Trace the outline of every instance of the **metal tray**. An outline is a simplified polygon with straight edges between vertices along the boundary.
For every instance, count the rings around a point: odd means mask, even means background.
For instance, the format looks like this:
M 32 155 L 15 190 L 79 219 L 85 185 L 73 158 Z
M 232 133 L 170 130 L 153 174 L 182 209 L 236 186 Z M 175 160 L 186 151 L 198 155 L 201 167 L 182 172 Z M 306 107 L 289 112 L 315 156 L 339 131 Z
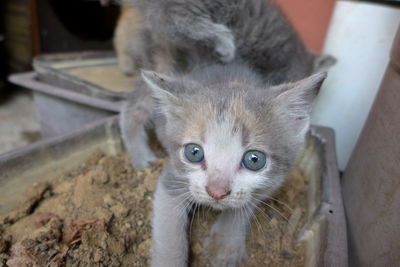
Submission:
M 302 235 L 307 244 L 306 267 L 347 267 L 347 248 L 346 227 L 335 152 L 333 131 L 327 128 L 317 127 L 312 127 L 307 142 L 306 148 L 296 167 L 309 177 L 308 214 L 308 221 Z M 55 178 L 61 173 L 78 166 L 88 156 L 97 149 L 101 149 L 108 154 L 117 154 L 123 151 L 122 143 L 118 126 L 118 121 L 116 117 L 111 117 L 69 134 L 49 139 L 0 155 L 0 214 L 13 209 L 18 203 L 19 196 L 34 183 Z
M 75 92 L 98 99 L 109 100 L 114 101 L 124 99 L 129 91 L 133 91 L 135 76 L 126 76 L 119 70 L 116 55 L 111 51 L 88 51 L 84 52 L 65 53 L 41 55 L 36 57 L 33 62 L 33 66 L 38 75 L 38 80 L 51 85 L 67 89 L 71 91 Z
M 23 87 L 32 90 L 33 94 L 36 111 L 41 128 L 41 133 L 43 138 L 58 136 L 80 128 L 86 125 L 94 122 L 100 119 L 119 113 L 124 101 L 118 101 L 104 100 L 89 96 L 63 88 L 45 83 L 38 80 L 38 75 L 34 72 L 27 72 L 29 73 L 14 74 L 9 77 L 9 81 L 15 84 Z

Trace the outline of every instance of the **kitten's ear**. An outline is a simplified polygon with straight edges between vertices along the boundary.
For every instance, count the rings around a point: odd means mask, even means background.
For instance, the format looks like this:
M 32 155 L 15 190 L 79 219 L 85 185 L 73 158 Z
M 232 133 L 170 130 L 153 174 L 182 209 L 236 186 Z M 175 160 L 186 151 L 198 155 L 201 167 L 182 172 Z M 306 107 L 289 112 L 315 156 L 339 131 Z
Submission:
M 278 105 L 280 114 L 284 114 L 289 120 L 288 123 L 291 123 L 295 131 L 303 133 L 308 129 L 308 127 L 312 105 L 323 82 L 327 75 L 326 71 L 321 73 L 315 74 L 304 79 L 293 83 L 285 84 L 287 85 L 278 86 L 280 92 L 277 96 L 275 101 Z M 286 91 L 282 89 L 286 87 Z
M 178 106 L 179 100 L 175 93 L 177 90 L 178 92 L 181 86 L 182 88 L 182 84 L 174 79 L 166 75 L 160 74 L 152 71 L 148 71 L 142 70 L 141 75 L 146 84 L 149 86 L 152 91 L 153 97 L 155 98 L 157 106 L 161 112 L 166 112 L 171 111 L 172 108 Z

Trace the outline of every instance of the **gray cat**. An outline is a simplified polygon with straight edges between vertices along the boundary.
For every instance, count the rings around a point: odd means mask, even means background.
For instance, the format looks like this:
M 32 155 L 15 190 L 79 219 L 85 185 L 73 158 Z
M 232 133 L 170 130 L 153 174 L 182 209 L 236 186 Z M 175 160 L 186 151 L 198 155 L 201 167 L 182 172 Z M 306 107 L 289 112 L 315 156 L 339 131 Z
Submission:
M 140 58 L 142 62 L 137 62 L 135 66 L 137 72 L 142 67 L 152 66 L 152 69 L 162 72 L 187 71 L 196 66 L 218 62 L 227 63 L 238 59 L 252 67 L 256 71 L 263 75 L 263 79 L 272 84 L 277 84 L 287 81 L 294 81 L 305 77 L 317 69 L 320 71 L 333 64 L 334 60 L 328 56 L 320 56 L 307 52 L 303 44 L 278 7 L 269 0 L 123 0 L 125 6 L 132 5 L 143 13 L 144 18 L 142 22 L 133 21 L 127 24 L 143 23 L 143 25 L 134 27 L 142 30 L 126 39 L 136 43 L 145 44 L 146 49 L 152 49 L 152 56 L 148 56 L 146 61 L 142 57 L 149 52 L 137 50 L 135 58 Z
M 246 259 L 246 236 L 251 215 L 258 204 L 271 195 L 281 186 L 299 150 L 302 146 L 308 129 L 311 105 L 327 73 L 320 73 L 296 82 L 273 86 L 265 84 L 262 78 L 242 64 L 229 64 L 224 66 L 219 65 L 196 69 L 189 75 L 172 77 L 147 71 L 142 74 L 144 80 L 151 89 L 155 101 L 157 134 L 169 154 L 169 161 L 159 178 L 154 198 L 153 239 L 152 266 L 187 266 L 188 252 L 187 228 L 188 222 L 188 213 L 193 204 L 209 206 L 221 212 L 212 228 L 213 241 L 219 249 L 214 262 L 216 266 L 235 266 Z

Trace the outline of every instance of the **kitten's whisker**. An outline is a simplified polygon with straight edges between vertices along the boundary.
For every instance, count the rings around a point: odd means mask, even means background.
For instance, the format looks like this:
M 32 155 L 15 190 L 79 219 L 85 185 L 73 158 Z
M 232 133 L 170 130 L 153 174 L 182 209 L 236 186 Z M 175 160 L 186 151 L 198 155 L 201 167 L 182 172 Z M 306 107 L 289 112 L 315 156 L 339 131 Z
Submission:
M 182 217 L 186 210 L 190 205 L 192 200 L 192 196 L 191 196 L 190 192 L 188 192 L 186 193 L 175 198 L 175 199 L 180 197 L 182 198 L 174 208 L 178 213 L 179 216 Z
M 252 197 L 253 200 L 257 201 L 257 202 L 262 204 L 271 209 L 280 215 L 283 219 L 285 219 L 286 222 L 288 222 L 288 218 L 281 213 L 278 209 L 259 199 Z
M 247 208 L 249 207 L 247 206 L 248 205 L 244 206 L 240 209 L 242 209 L 244 214 L 245 214 L 244 218 L 246 219 L 250 229 L 250 233 L 252 236 L 251 220 L 251 215 L 248 211 Z
M 202 208 L 202 220 L 205 221 L 205 209 L 203 205 Z
M 185 192 L 183 193 L 173 197 L 172 198 L 174 201 L 179 200 L 177 201 L 181 200 L 180 202 L 182 202 L 182 200 L 184 201 L 186 197 L 191 195 L 191 193 L 189 192 Z M 179 205 L 181 203 L 178 203 L 178 204 Z
M 174 181 L 169 182 L 172 184 L 180 184 L 189 185 L 191 184 L 187 181 L 174 180 Z
M 260 232 L 260 229 L 263 235 L 264 236 L 265 236 L 265 232 L 263 231 L 262 226 L 254 212 L 254 209 L 250 209 L 251 216 L 254 217 L 254 221 L 256 222 L 257 228 Z M 250 203 L 254 205 L 256 204 Z
M 193 209 L 190 223 L 189 230 L 189 237 L 191 237 L 191 232 L 192 228 L 193 220 L 195 216 L 196 210 L 197 212 L 198 204 L 199 203 L 193 203 L 195 204 L 194 209 Z
M 192 207 L 194 203 L 193 199 L 191 199 L 189 198 L 186 204 L 180 212 L 179 216 L 182 217 L 185 215 L 187 215 L 188 212 Z
M 188 189 L 186 188 L 178 188 L 174 189 L 165 189 L 169 192 L 173 194 L 182 195 L 183 193 L 187 193 L 188 191 Z
M 238 221 L 237 216 L 237 209 L 234 209 L 234 219 L 233 220 L 235 224 L 237 219 Z M 239 220 L 238 223 L 240 222 Z
M 286 203 L 282 201 L 272 197 L 266 197 L 265 195 L 256 193 L 253 193 L 253 195 L 259 196 L 264 198 L 268 200 L 272 200 L 282 205 L 292 212 L 293 212 L 293 209 Z
M 255 204 L 253 203 L 250 204 L 253 205 L 253 206 L 264 218 L 265 219 L 268 221 L 269 221 L 273 218 L 270 216 Z

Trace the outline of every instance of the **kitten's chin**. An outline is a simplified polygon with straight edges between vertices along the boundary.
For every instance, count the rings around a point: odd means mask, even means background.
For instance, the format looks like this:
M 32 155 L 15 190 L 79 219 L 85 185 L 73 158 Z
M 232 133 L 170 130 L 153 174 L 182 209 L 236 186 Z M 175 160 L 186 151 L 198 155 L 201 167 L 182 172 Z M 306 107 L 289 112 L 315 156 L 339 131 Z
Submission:
M 229 209 L 231 210 L 234 209 L 238 209 L 242 208 L 248 204 L 246 201 L 235 201 L 226 199 L 222 199 L 224 200 L 216 201 L 212 200 L 208 201 L 206 205 L 207 205 L 216 210 L 221 211 Z
M 212 203 L 208 205 L 210 206 L 214 209 L 220 211 L 230 208 L 228 206 L 217 202 L 214 202 L 216 203 Z

